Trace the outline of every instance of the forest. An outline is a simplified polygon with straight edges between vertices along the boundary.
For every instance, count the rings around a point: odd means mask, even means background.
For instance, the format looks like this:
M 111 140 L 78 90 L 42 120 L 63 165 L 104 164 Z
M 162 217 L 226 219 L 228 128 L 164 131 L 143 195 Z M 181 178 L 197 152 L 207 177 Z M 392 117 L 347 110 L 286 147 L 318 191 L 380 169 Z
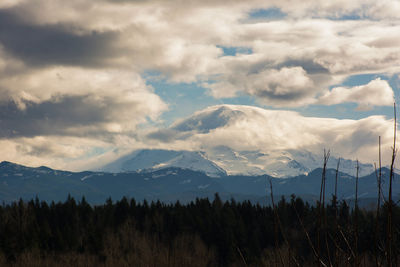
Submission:
M 102 205 L 90 206 L 84 197 L 78 201 L 69 196 L 64 202 L 44 202 L 37 198 L 28 202 L 22 201 L 0 205 L 0 266 L 390 266 L 399 266 L 400 240 L 399 236 L 400 216 L 400 208 L 393 203 L 384 202 L 379 209 L 361 209 L 351 206 L 344 201 L 336 201 L 334 195 L 328 203 L 307 203 L 294 195 L 289 199 L 282 198 L 271 206 L 262 206 L 245 201 L 237 202 L 233 199 L 224 203 L 217 193 L 213 200 L 199 199 L 184 205 L 178 202 L 171 204 L 156 202 L 138 202 L 133 199 L 123 198 L 117 201 L 109 199 Z

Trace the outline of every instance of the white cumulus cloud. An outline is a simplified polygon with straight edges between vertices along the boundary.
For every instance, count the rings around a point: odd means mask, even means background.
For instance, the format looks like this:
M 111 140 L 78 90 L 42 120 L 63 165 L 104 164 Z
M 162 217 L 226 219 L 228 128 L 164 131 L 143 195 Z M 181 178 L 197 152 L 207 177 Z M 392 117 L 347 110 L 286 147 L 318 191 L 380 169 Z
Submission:
M 379 78 L 373 80 L 366 85 L 356 86 L 348 88 L 344 87 L 336 87 L 319 98 L 318 104 L 331 105 L 349 102 L 358 103 L 358 109 L 364 110 L 372 108 L 374 106 L 389 106 L 393 105 L 394 101 L 394 94 L 392 89 L 388 82 Z

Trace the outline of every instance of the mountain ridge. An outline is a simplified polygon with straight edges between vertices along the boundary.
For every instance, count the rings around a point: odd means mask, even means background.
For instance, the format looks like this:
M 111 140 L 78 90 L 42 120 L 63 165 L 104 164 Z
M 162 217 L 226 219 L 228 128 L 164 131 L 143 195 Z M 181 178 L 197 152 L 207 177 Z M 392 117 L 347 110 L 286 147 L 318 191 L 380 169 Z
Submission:
M 0 201 L 5 202 L 16 201 L 20 198 L 27 200 L 37 197 L 45 201 L 63 201 L 69 195 L 78 199 L 84 196 L 91 204 L 102 204 L 109 196 L 113 199 L 119 199 L 125 196 L 134 198 L 138 200 L 185 201 L 193 200 L 198 197 L 207 197 L 212 198 L 216 192 L 228 198 L 234 198 L 238 200 L 244 200 L 249 199 L 266 204 L 269 196 L 269 180 L 272 184 L 275 196 L 289 196 L 293 194 L 311 200 L 318 199 L 321 181 L 322 168 L 316 169 L 306 175 L 302 175 L 289 178 L 276 178 L 266 175 L 251 176 L 229 175 L 216 178 L 210 177 L 202 172 L 172 167 L 155 170 L 142 170 L 138 172 L 109 173 L 88 171 L 80 172 L 71 172 L 51 169 L 46 167 L 28 167 L 12 163 L 2 162 L 0 166 Z M 369 175 L 359 178 L 359 193 L 360 199 L 374 199 L 377 195 L 377 188 L 375 172 Z M 339 183 L 338 195 L 339 199 L 350 200 L 354 198 L 355 184 L 355 177 L 339 172 Z M 330 197 L 334 191 L 335 169 L 327 169 L 326 195 Z M 396 198 L 400 198 L 400 187 L 399 180 L 400 176 L 396 174 L 394 181 L 393 194 Z M 387 195 L 387 181 L 390 170 L 383 168 L 383 193 Z

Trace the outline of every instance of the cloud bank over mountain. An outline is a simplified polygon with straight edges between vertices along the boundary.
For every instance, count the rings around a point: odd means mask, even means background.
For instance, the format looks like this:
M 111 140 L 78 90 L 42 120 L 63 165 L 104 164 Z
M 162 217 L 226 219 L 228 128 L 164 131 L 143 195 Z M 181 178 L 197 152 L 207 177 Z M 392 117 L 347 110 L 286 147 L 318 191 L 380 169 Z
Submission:
M 167 129 L 156 130 L 148 134 L 147 138 L 155 144 L 165 148 L 174 147 L 178 149 L 197 150 L 206 150 L 218 146 L 226 146 L 238 151 L 261 151 L 267 153 L 278 150 L 292 150 L 309 151 L 318 154 L 323 153 L 323 148 L 330 149 L 338 156 L 350 158 L 358 158 L 363 161 L 369 162 L 375 159 L 377 154 L 376 147 L 378 136 L 382 136 L 382 143 L 384 148 L 390 148 L 392 140 L 392 127 L 393 122 L 380 116 L 373 116 L 360 120 L 344 120 L 310 117 L 305 117 L 296 112 L 279 110 L 268 110 L 251 106 L 222 105 L 210 107 L 187 118 L 177 122 Z
M 397 0 L 374 1 L 274 1 L 220 1 L 100 0 L 96 1 L 82 0 L 6 0 L 0 2 L 0 143 L 4 152 L 0 160 L 8 160 L 30 165 L 46 164 L 56 168 L 85 168 L 100 160 L 137 148 L 160 147 L 200 149 L 208 145 L 229 145 L 245 149 L 298 149 L 321 150 L 321 146 L 329 146 L 343 156 L 372 161 L 377 149 L 377 137 L 381 134 L 385 145 L 389 145 L 392 121 L 378 112 L 352 120 L 324 119 L 324 114 L 300 115 L 303 107 L 357 104 L 356 112 L 391 106 L 396 96 L 393 86 L 398 86 L 400 69 L 400 4 Z M 178 85 L 193 84 L 205 90 L 204 96 L 223 102 L 229 100 L 240 103 L 241 97 L 246 96 L 265 109 L 235 108 L 226 120 L 223 115 L 214 116 L 215 121 L 192 120 L 197 123 L 208 123 L 206 128 L 199 125 L 191 130 L 190 124 L 182 125 L 183 114 L 174 118 L 177 122 L 167 127 L 162 126 L 162 116 L 174 106 L 179 110 L 178 97 L 175 104 L 163 98 L 159 90 L 168 95 L 168 89 L 154 88 L 150 82 L 155 79 L 166 85 Z M 353 85 L 343 85 L 346 80 L 358 75 L 372 75 L 369 79 Z M 212 108 L 197 113 L 211 112 Z M 296 112 L 285 109 L 297 108 Z

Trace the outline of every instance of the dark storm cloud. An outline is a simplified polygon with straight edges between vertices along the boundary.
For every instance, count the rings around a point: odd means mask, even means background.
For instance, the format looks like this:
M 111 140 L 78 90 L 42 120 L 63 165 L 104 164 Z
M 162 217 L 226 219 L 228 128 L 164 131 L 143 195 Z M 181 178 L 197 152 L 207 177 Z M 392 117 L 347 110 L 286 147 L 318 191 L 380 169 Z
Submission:
M 0 105 L 0 138 L 32 137 L 46 135 L 68 135 L 83 136 L 87 134 L 84 129 L 85 126 L 101 127 L 101 123 L 112 121 L 113 110 L 117 106 L 112 99 L 104 99 L 100 102 L 94 100 L 88 96 L 75 96 L 73 97 L 64 97 L 60 99 L 54 99 L 38 104 L 30 102 L 26 103 L 26 108 L 22 111 L 13 101 Z M 97 134 L 104 134 L 101 128 L 96 128 Z M 80 127 L 78 130 L 76 127 Z
M 93 66 L 106 63 L 104 62 L 109 58 L 116 55 L 116 51 L 112 49 L 113 41 L 119 35 L 114 32 L 93 32 L 81 35 L 76 35 L 65 25 L 58 24 L 54 25 L 31 25 L 21 19 L 10 10 L 0 10 L 0 43 L 9 53 L 26 62 L 32 65 L 47 65 L 52 64 L 75 65 L 86 65 Z

